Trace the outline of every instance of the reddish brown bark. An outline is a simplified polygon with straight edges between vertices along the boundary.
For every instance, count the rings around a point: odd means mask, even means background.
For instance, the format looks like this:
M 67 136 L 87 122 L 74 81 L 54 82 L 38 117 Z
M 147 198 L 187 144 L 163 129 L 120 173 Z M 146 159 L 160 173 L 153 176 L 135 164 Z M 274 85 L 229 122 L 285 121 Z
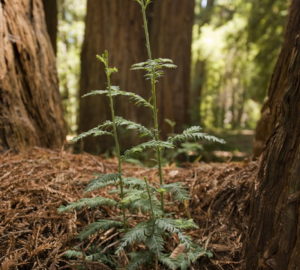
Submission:
M 160 124 L 162 128 L 162 135 L 168 134 L 171 130 L 164 120 L 169 119 L 176 122 L 175 131 L 182 131 L 183 127 L 189 123 L 190 76 L 191 56 L 192 31 L 194 20 L 194 0 L 183 1 L 181 0 L 165 0 L 163 1 L 155 1 L 152 28 L 152 40 L 154 57 L 171 58 L 178 67 L 174 70 L 168 70 L 165 75 L 160 81 L 158 87 L 159 99 L 159 112 Z
M 289 20 L 285 37 L 285 41 L 273 76 L 269 93 L 269 110 L 270 132 L 260 166 L 257 187 L 254 191 L 249 232 L 246 244 L 246 270 L 265 270 L 269 269 L 276 270 L 295 270 L 300 268 L 300 4 L 299 0 L 294 0 L 291 7 Z
M 65 123 L 63 118 L 58 89 L 58 83 L 55 63 L 55 59 L 46 28 L 42 2 L 41 0 L 30 1 L 24 0 L 2 0 L 0 3 L 0 151 L 8 149 L 20 150 L 32 146 L 57 147 L 61 146 L 65 136 Z
M 105 79 L 102 65 L 95 60 L 95 55 L 102 53 L 106 48 L 110 52 L 112 64 L 119 69 L 119 73 L 114 75 L 113 84 L 120 86 L 122 90 L 133 91 L 147 98 L 150 94 L 149 85 L 145 80 L 142 72 L 130 71 L 131 64 L 147 60 L 147 56 L 144 33 L 139 5 L 133 0 L 109 0 L 97 1 L 89 0 L 87 10 L 85 39 L 81 57 L 82 61 L 81 72 L 80 95 L 94 89 L 103 89 L 105 85 Z M 149 13 L 149 17 L 154 56 L 172 58 L 179 68 L 166 74 L 159 87 L 159 108 L 160 124 L 165 125 L 164 119 L 168 118 L 176 122 L 179 129 L 188 121 L 188 108 L 190 69 L 191 40 L 194 0 L 188 1 L 166 1 L 154 1 Z M 106 97 L 97 97 L 80 99 L 79 132 L 85 131 L 110 118 L 109 108 Z M 129 103 L 127 99 L 119 99 L 117 103 L 117 113 L 124 117 L 151 126 L 152 119 L 149 111 L 142 109 L 138 109 Z M 108 138 L 87 138 L 84 142 L 83 150 L 91 152 L 103 152 L 110 147 L 112 141 Z M 122 144 L 131 144 L 136 141 L 136 137 L 129 135 Z M 170 132 L 164 125 L 163 134 Z
M 284 49 L 282 49 L 274 70 L 268 90 L 267 99 L 263 106 L 262 110 L 262 114 L 261 118 L 257 124 L 255 135 L 254 148 L 254 156 L 257 157 L 261 155 L 265 148 L 268 140 L 272 134 L 276 125 L 278 111 L 280 107 L 284 92 L 277 89 L 284 89 L 287 83 L 287 79 L 288 67 L 286 63 L 290 60 L 294 39 L 294 34 L 297 28 L 297 23 L 299 23 L 296 18 L 291 18 L 286 28 L 284 47 Z
M 142 72 L 130 72 L 131 65 L 146 59 L 146 51 L 144 47 L 143 30 L 141 26 L 142 20 L 138 4 L 131 0 L 106 0 L 100 1 L 88 0 L 87 5 L 86 28 L 81 58 L 81 69 L 80 96 L 91 90 L 100 89 L 104 89 L 106 85 L 103 65 L 98 62 L 95 58 L 96 54 L 102 54 L 104 50 L 108 50 L 110 54 L 111 65 L 118 68 L 119 72 L 112 77 L 113 84 L 120 86 L 122 90 L 130 91 L 138 93 L 143 96 L 148 96 L 147 85 L 144 80 Z M 107 97 L 103 96 L 92 97 L 80 99 L 79 132 L 89 130 L 105 120 L 110 119 L 110 114 Z M 139 120 L 141 115 L 148 115 L 143 111 L 137 110 L 134 105 L 130 104 L 127 99 L 119 99 L 116 105 L 117 114 L 122 115 L 131 120 Z M 97 153 L 102 152 L 110 148 L 112 141 L 108 138 L 103 137 L 99 138 L 88 137 L 84 142 L 84 150 L 90 152 Z M 132 139 L 128 138 L 129 142 Z

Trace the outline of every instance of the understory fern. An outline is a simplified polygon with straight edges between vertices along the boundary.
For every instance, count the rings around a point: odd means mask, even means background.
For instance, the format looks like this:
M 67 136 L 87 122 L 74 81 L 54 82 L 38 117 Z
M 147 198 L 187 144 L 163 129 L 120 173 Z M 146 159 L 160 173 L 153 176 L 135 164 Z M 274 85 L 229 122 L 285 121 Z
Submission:
M 107 238 L 115 240 L 105 248 L 102 242 L 94 245 L 86 244 L 84 251 L 75 248 L 67 251 L 65 255 L 70 258 L 75 258 L 86 262 L 95 260 L 115 268 L 124 267 L 124 263 L 118 258 L 125 254 L 129 254 L 130 260 L 126 267 L 128 269 L 139 269 L 147 264 L 147 269 L 161 269 L 162 264 L 165 268 L 174 269 L 186 269 L 199 258 L 203 256 L 212 257 L 211 253 L 194 242 L 185 232 L 198 228 L 192 219 L 178 219 L 166 210 L 166 197 L 171 198 L 172 203 L 189 201 L 189 192 L 182 183 L 165 183 L 164 179 L 162 158 L 163 152 L 176 148 L 179 144 L 189 141 L 196 141 L 203 140 L 224 143 L 222 139 L 203 133 L 199 126 L 194 126 L 186 129 L 180 134 L 175 134 L 162 141 L 158 116 L 157 93 L 157 84 L 163 75 L 166 68 L 177 68 L 171 59 L 161 58 L 153 59 L 151 50 L 146 11 L 152 0 L 135 0 L 140 6 L 142 13 L 148 60 L 133 65 L 131 70 L 141 70 L 145 72 L 145 79 L 150 81 L 151 95 L 149 101 L 134 93 L 120 90 L 120 87 L 111 85 L 111 77 L 118 69 L 109 66 L 109 56 L 107 51 L 96 57 L 104 65 L 107 83 L 106 89 L 92 91 L 83 96 L 105 95 L 108 99 L 111 113 L 111 119 L 86 132 L 80 134 L 72 140 L 75 142 L 89 136 L 112 136 L 114 140 L 118 165 L 117 171 L 109 174 L 98 174 L 90 181 L 85 190 L 87 192 L 92 192 L 106 187 L 106 193 L 112 195 L 114 199 L 97 196 L 90 198 L 84 198 L 60 207 L 57 211 L 62 212 L 78 210 L 84 208 L 108 207 L 113 208 L 117 213 L 121 212 L 122 218 L 116 217 L 112 219 L 101 219 L 89 224 L 79 233 L 78 238 L 82 243 L 90 239 L 95 235 L 101 235 L 112 231 L 116 233 Z M 139 152 L 154 152 L 159 181 L 150 184 L 147 178 L 141 179 L 123 176 L 122 162 Z M 134 103 L 151 111 L 153 120 L 152 126 L 146 127 L 140 124 L 123 118 L 115 114 L 114 100 L 115 96 L 124 96 Z M 144 137 L 146 141 L 132 147 L 121 155 L 118 130 L 121 127 L 129 131 L 135 130 L 140 137 Z M 94 240 L 102 237 L 93 237 Z

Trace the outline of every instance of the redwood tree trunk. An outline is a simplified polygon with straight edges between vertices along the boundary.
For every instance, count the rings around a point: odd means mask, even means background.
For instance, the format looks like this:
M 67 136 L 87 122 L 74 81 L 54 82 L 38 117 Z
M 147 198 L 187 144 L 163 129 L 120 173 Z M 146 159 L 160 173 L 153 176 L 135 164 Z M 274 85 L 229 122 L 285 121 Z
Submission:
M 0 3 L 0 151 L 9 149 L 20 150 L 30 146 L 53 147 L 58 147 L 62 145 L 65 135 L 65 123 L 63 118 L 58 87 L 58 83 L 55 62 L 55 58 L 47 32 L 45 22 L 42 1 L 40 0 L 31 1 L 25 0 L 2 0 Z
M 58 19 L 58 15 L 57 0 L 43 0 L 44 9 L 46 22 L 47 28 L 54 51 L 56 54 L 57 48 L 57 35 Z
M 105 79 L 102 65 L 95 60 L 95 55 L 102 53 L 105 49 L 109 50 L 112 64 L 119 69 L 119 73 L 114 75 L 113 84 L 120 86 L 122 90 L 133 91 L 147 98 L 150 94 L 149 85 L 145 80 L 142 72 L 130 71 L 131 65 L 138 62 L 145 61 L 147 57 L 142 19 L 139 6 L 134 0 L 104 0 L 100 1 L 88 0 L 87 9 L 85 38 L 81 58 L 81 71 L 80 96 L 93 89 L 103 89 L 105 85 Z M 154 1 L 149 13 L 150 26 L 155 57 L 171 57 L 179 67 L 177 70 L 168 72 L 163 80 L 160 89 L 160 104 L 159 108 L 161 124 L 168 118 L 177 122 L 179 128 L 187 121 L 188 97 L 189 93 L 191 37 L 191 33 L 193 14 L 193 0 L 187 1 L 166 1 Z M 79 132 L 85 131 L 110 118 L 108 103 L 106 97 L 96 97 L 80 99 Z M 126 118 L 146 124 L 152 121 L 150 114 L 147 110 L 137 108 L 129 103 L 127 99 L 119 99 L 117 103 L 117 113 Z M 90 152 L 103 152 L 111 146 L 111 138 L 87 138 L 84 142 L 84 150 Z M 129 136 L 123 143 L 130 145 L 137 139 L 133 136 Z M 164 133 L 169 132 L 164 128 Z
M 88 0 L 87 5 L 86 26 L 84 43 L 82 48 L 81 65 L 80 96 L 92 90 L 105 88 L 106 84 L 103 65 L 96 60 L 96 54 L 102 54 L 104 50 L 108 50 L 110 54 L 111 65 L 118 68 L 119 72 L 112 77 L 113 84 L 120 86 L 122 90 L 135 92 L 147 97 L 146 86 L 142 73 L 130 71 L 131 65 L 146 59 L 146 52 L 144 48 L 143 30 L 141 26 L 142 20 L 138 4 L 131 0 L 104 0 L 100 1 Z M 89 130 L 105 120 L 110 119 L 110 114 L 107 97 L 103 96 L 94 96 L 80 99 L 79 132 Z M 84 140 L 84 150 L 93 153 L 100 153 L 110 148 L 112 141 L 108 138 L 97 138 L 89 137 Z M 135 109 L 135 106 L 130 104 L 127 99 L 120 99 L 116 106 L 117 114 L 124 116 L 132 120 L 139 120 L 138 113 L 136 113 L 141 111 Z M 145 114 L 139 113 L 141 115 Z
M 183 1 L 181 0 L 164 0 L 162 1 L 155 1 L 152 28 L 152 40 L 154 56 L 156 58 L 160 57 L 172 59 L 178 67 L 174 70 L 168 70 L 165 75 L 160 81 L 158 89 L 159 97 L 159 116 L 163 134 L 165 135 L 171 131 L 169 127 L 164 120 L 169 119 L 176 122 L 175 131 L 180 132 L 185 125 L 189 124 L 189 109 L 190 87 L 190 77 L 192 31 L 194 20 L 194 0 Z
M 285 42 L 272 79 L 269 102 L 271 132 L 263 154 L 258 177 L 258 186 L 254 193 L 253 204 L 252 202 L 250 229 L 246 244 L 246 270 L 266 269 L 279 270 L 295 270 L 300 268 L 300 4 L 299 0 L 293 0 L 290 11 L 290 15 L 285 38 Z

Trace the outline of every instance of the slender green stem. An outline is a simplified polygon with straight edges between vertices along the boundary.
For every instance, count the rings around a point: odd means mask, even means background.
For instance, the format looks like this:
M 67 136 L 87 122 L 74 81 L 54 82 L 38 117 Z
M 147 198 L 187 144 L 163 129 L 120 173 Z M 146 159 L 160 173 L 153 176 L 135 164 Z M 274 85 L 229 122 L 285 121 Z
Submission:
M 154 67 L 152 71 L 153 75 L 151 79 L 151 84 L 152 104 L 153 106 L 152 110 L 154 125 L 154 138 L 156 141 L 160 140 L 159 130 L 158 115 L 157 99 L 156 86 L 156 80 L 154 74 L 155 72 Z M 152 58 L 151 46 L 150 42 L 148 24 L 146 13 L 147 6 L 145 2 L 143 0 L 141 4 L 142 13 L 143 19 L 144 29 L 146 40 L 146 46 L 149 60 L 153 59 Z M 160 147 L 156 147 L 157 161 L 159 178 L 160 182 L 160 186 L 164 184 L 163 172 L 162 167 L 162 156 Z M 160 195 L 162 213 L 164 213 L 164 192 L 162 191 L 161 190 Z
M 149 185 L 147 180 L 148 179 L 144 178 L 146 184 L 146 188 L 149 199 L 150 208 L 151 212 L 151 219 L 154 220 L 155 220 L 155 216 L 153 207 L 152 198 L 150 191 Z
M 147 7 L 145 3 L 143 2 L 142 6 L 141 4 L 142 10 L 143 22 L 145 35 L 146 41 L 146 46 L 149 60 L 150 59 L 152 59 L 152 55 L 150 41 L 149 34 L 148 23 L 147 19 L 146 12 Z
M 113 132 L 114 140 L 116 148 L 116 153 L 118 161 L 118 171 L 119 177 L 120 195 L 121 199 L 125 198 L 124 197 L 124 188 L 122 176 L 122 164 L 120 148 L 119 140 L 115 116 L 114 103 L 113 98 L 111 94 L 111 84 L 110 75 L 108 69 L 108 64 L 107 62 L 106 73 L 107 81 L 107 85 L 109 93 L 109 98 L 110 104 L 111 114 L 113 125 Z M 123 222 L 125 226 L 126 224 L 126 219 L 125 210 L 122 206 L 122 210 Z

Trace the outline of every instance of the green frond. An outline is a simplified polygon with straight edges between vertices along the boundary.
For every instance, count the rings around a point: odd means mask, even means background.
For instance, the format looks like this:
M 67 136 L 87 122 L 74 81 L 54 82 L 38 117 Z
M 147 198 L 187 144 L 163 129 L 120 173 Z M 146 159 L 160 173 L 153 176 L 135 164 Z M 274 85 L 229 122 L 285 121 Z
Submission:
M 185 245 L 188 249 L 192 243 L 190 237 L 183 234 L 180 229 L 178 225 L 176 224 L 176 220 L 168 218 L 159 218 L 161 219 L 157 219 L 155 223 L 157 227 L 164 231 L 168 232 L 171 234 L 177 234 L 178 237 L 181 243 Z
M 160 202 L 157 198 L 152 198 L 152 209 L 150 203 L 149 198 L 141 198 L 139 199 L 133 200 L 124 205 L 128 208 L 132 210 L 132 211 L 135 210 L 140 211 L 144 213 L 148 213 L 152 211 L 153 210 L 154 215 L 157 216 L 161 216 L 162 214 Z
M 149 149 L 154 149 L 158 148 L 162 149 L 169 148 L 169 149 L 174 148 L 173 144 L 169 142 L 156 140 L 152 140 L 138 145 L 126 151 L 125 150 L 124 157 L 130 157 L 130 156 L 136 153 L 139 153 Z
M 128 189 L 125 194 L 126 194 L 124 198 L 122 199 L 121 204 L 132 210 L 141 211 L 144 213 L 148 213 L 152 210 L 154 210 L 153 211 L 156 216 L 160 216 L 162 214 L 160 205 L 160 201 L 158 199 L 155 195 L 156 194 L 152 194 L 151 201 L 152 199 L 152 209 L 151 208 L 149 197 L 147 191 L 145 191 L 145 186 L 144 189 L 140 190 L 141 189 Z
M 161 234 L 157 232 L 153 232 L 150 237 L 149 236 L 145 242 L 146 247 L 147 246 L 150 251 L 157 255 L 161 254 L 163 252 L 164 248 L 164 244 L 165 244 L 162 234 Z
M 112 136 L 112 133 L 107 131 L 102 130 L 101 124 L 100 126 L 94 128 L 88 131 L 82 133 L 72 139 L 72 142 L 76 142 L 88 136 L 92 136 L 90 135 L 97 137 L 95 136 L 100 136 L 107 135 Z
M 149 227 L 148 223 L 144 222 L 141 222 L 131 229 L 125 234 L 121 240 L 121 244 L 120 245 L 116 251 L 116 254 L 118 254 L 127 247 L 127 246 L 132 245 L 135 243 L 142 243 L 146 241 L 148 235 L 150 234 Z
M 177 228 L 181 230 L 197 229 L 199 228 L 195 222 L 191 219 L 176 219 L 175 218 L 174 223 L 176 227 Z
M 178 66 L 174 65 L 172 60 L 170 59 L 163 58 L 159 58 L 157 59 L 150 59 L 144 62 L 137 63 L 133 65 L 132 64 L 131 70 L 143 70 L 146 72 L 145 77 L 150 80 L 154 80 L 154 82 L 157 82 L 157 79 L 163 76 L 164 72 L 163 71 L 164 68 L 169 68 L 173 69 L 177 67 Z
M 191 244 L 193 245 L 184 253 L 179 255 L 176 259 L 177 268 L 179 268 L 182 270 L 186 270 L 190 269 L 191 264 L 195 263 L 200 257 L 206 257 L 210 258 L 214 255 L 211 252 L 206 250 L 200 246 L 195 244 Z
M 135 188 L 139 188 L 144 189 L 146 186 L 145 181 L 137 178 L 131 177 L 124 177 L 123 179 L 123 183 L 126 187 L 127 186 Z
M 93 90 L 83 95 L 82 97 L 85 97 L 97 95 L 106 95 L 110 92 L 107 90 Z
M 85 256 L 82 252 L 75 250 L 67 250 L 64 254 L 65 257 L 70 258 L 79 258 L 81 259 L 85 257 Z
M 115 89 L 114 88 L 111 92 L 112 95 L 115 96 L 125 96 L 129 98 L 129 100 L 133 101 L 137 106 L 141 106 L 152 109 L 152 105 L 149 102 L 139 95 L 132 92 L 127 91 L 123 91 Z
M 84 240 L 85 239 L 91 235 L 101 230 L 105 231 L 110 229 L 111 228 L 119 228 L 123 226 L 123 223 L 119 221 L 109 220 L 99 220 L 96 222 L 94 222 L 85 227 L 83 231 L 78 235 L 78 237 L 80 240 Z
M 69 211 L 77 209 L 77 210 L 85 207 L 92 208 L 104 205 L 109 206 L 116 206 L 117 204 L 117 202 L 115 200 L 103 197 L 95 197 L 93 198 L 83 198 L 75 202 L 68 204 L 67 206 L 63 206 L 63 205 L 58 208 L 58 212 L 62 213 L 63 212 Z
M 117 182 L 120 176 L 120 174 L 118 173 L 114 173 L 112 174 L 108 174 L 100 175 L 96 178 L 91 181 L 86 188 L 85 191 L 88 192 L 101 188 L 105 187 L 109 185 L 113 185 L 116 184 L 116 180 Z
M 127 129 L 132 130 L 137 130 L 141 135 L 142 136 L 148 136 L 152 138 L 154 136 L 153 132 L 144 126 L 140 124 L 134 122 L 123 118 L 118 116 L 115 120 L 117 126 L 125 126 Z
M 171 184 L 166 184 L 161 186 L 160 189 L 162 189 L 171 194 L 174 199 L 180 201 L 188 200 L 190 199 L 188 190 L 184 187 L 183 187 L 182 183 L 169 183 Z
M 129 264 L 125 267 L 129 270 L 134 270 L 138 269 L 142 266 L 148 263 L 149 264 L 151 264 L 153 260 L 153 253 L 152 253 L 148 251 L 138 251 L 140 252 L 135 252 L 129 253 L 130 259 L 130 261 Z
M 172 270 L 176 270 L 178 267 L 178 265 L 177 260 L 175 260 L 167 256 L 162 254 L 163 255 L 158 256 L 158 258 L 159 262 L 160 262 L 167 267 Z
M 207 141 L 216 142 L 224 144 L 225 142 L 224 140 L 208 134 L 200 132 L 201 128 L 202 127 L 197 126 L 193 126 L 185 130 L 180 134 L 175 135 L 168 138 L 168 141 L 174 144 L 183 142 L 188 141 L 206 140 Z

